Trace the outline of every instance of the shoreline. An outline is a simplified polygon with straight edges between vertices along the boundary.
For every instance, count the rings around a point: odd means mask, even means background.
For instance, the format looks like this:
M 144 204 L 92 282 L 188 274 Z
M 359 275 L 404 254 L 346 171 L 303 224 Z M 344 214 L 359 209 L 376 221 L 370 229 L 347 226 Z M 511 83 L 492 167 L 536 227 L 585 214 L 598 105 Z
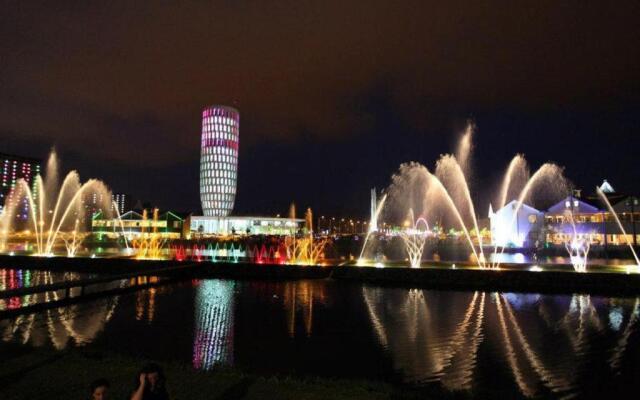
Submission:
M 458 264 L 458 268 L 451 268 L 450 264 L 441 262 L 433 267 L 416 268 L 393 266 L 381 268 L 369 266 L 342 265 L 318 266 L 216 262 L 205 261 L 199 262 L 167 260 L 141 260 L 121 258 L 69 258 L 61 257 L 41 258 L 29 256 L 16 256 L 0 255 L 0 267 L 4 268 L 95 273 L 109 275 L 131 272 L 169 274 L 165 269 L 181 265 L 195 264 L 186 275 L 191 278 L 209 278 L 261 280 L 329 279 L 339 281 L 373 283 L 387 286 L 416 287 L 441 290 L 486 291 L 501 291 L 568 294 L 579 293 L 627 296 L 640 294 L 640 273 L 606 272 L 606 267 L 591 265 L 593 272 L 577 273 L 569 270 L 529 271 L 529 264 L 505 265 L 506 269 L 494 270 L 474 269 Z M 559 268 L 556 264 L 548 268 Z

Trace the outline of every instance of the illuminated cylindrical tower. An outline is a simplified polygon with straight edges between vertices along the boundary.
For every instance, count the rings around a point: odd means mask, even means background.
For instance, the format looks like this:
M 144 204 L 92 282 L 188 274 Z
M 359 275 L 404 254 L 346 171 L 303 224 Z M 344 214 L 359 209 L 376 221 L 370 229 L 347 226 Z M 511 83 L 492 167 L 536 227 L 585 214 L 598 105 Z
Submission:
M 201 146 L 200 179 L 200 193 L 202 209 L 205 216 L 228 216 L 233 208 L 236 194 L 239 139 L 239 111 L 231 107 L 214 105 L 203 110 Z

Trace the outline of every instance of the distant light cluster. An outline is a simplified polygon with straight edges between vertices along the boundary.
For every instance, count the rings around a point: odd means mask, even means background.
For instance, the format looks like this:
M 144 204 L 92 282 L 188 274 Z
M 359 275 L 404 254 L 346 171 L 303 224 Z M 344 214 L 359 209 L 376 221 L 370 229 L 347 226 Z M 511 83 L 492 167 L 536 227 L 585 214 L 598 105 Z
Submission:
M 201 146 L 200 181 L 200 193 L 203 212 L 205 216 L 228 216 L 233 208 L 236 194 L 239 139 L 239 111 L 233 108 L 224 106 L 210 106 L 203 111 Z
M 33 194 L 37 197 L 37 188 L 35 185 L 35 178 L 40 172 L 40 165 L 39 160 L 31 159 L 15 156 L 0 154 L 0 213 L 6 207 L 11 209 L 15 202 L 18 195 L 14 190 L 17 190 L 16 186 L 19 179 L 24 179 L 32 188 Z M 21 201 L 22 204 L 18 205 L 13 212 L 15 213 L 15 217 L 22 220 L 27 220 L 30 214 L 29 201 L 25 196 Z

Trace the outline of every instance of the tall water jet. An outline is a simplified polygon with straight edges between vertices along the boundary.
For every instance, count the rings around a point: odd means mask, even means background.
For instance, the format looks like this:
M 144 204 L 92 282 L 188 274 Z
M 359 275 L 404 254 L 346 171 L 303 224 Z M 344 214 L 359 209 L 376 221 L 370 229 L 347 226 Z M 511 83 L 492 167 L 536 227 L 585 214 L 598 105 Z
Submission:
M 472 141 L 476 126 L 472 121 L 468 121 L 466 127 L 462 136 L 459 141 L 455 156 L 464 174 L 468 176 L 469 172 L 471 155 L 473 148 L 473 141 Z
M 465 238 L 475 258 L 481 267 L 485 267 L 486 263 L 482 253 L 478 253 L 472 239 L 461 212 L 449 191 L 438 177 L 430 172 L 426 167 L 418 163 L 412 162 L 401 165 L 398 173 L 393 176 L 391 185 L 388 192 L 393 202 L 406 210 L 410 208 L 414 210 L 419 206 L 419 215 L 435 217 L 435 213 L 442 211 L 452 214 L 456 223 L 462 231 Z M 459 166 L 453 169 L 455 177 L 460 177 L 461 173 Z M 461 191 L 469 200 L 468 188 Z M 471 209 L 471 214 L 475 220 L 472 204 L 466 206 Z M 451 155 L 448 159 L 455 160 Z M 477 221 L 473 224 L 477 228 Z
M 636 266 L 637 272 L 640 272 L 640 261 L 631 241 L 629 241 L 626 231 L 623 226 L 617 214 L 606 196 L 601 189 L 597 186 L 596 191 L 598 195 L 603 201 L 614 218 L 623 235 L 624 236 L 636 262 Z
M 520 193 L 530 177 L 529 168 L 525 158 L 522 154 L 517 154 L 511 161 L 503 178 L 500 190 L 500 196 L 497 203 L 497 208 L 498 210 L 502 208 L 506 205 L 508 200 L 511 200 L 515 193 L 516 198 L 518 193 Z M 518 191 L 514 191 L 515 188 Z
M 465 209 L 471 220 L 478 240 L 478 245 L 480 252 L 480 258 L 477 258 L 480 265 L 484 266 L 486 260 L 484 256 L 482 237 L 479 227 L 474 205 L 469 188 L 468 183 L 463 170 L 456 158 L 450 155 L 444 155 L 438 161 L 436 165 L 436 175 L 441 181 L 446 183 L 447 191 L 450 195 L 453 191 L 452 197 L 456 200 L 455 205 L 456 210 L 461 216 L 461 211 L 460 202 L 464 205 Z
M 370 238 L 371 234 L 377 231 L 377 222 L 380 214 L 384 206 L 384 204 L 387 198 L 387 194 L 385 193 L 376 206 L 375 212 L 371 217 L 369 224 L 369 228 L 362 247 L 360 255 L 358 259 L 358 263 L 360 264 L 364 262 L 363 256 L 367 245 Z

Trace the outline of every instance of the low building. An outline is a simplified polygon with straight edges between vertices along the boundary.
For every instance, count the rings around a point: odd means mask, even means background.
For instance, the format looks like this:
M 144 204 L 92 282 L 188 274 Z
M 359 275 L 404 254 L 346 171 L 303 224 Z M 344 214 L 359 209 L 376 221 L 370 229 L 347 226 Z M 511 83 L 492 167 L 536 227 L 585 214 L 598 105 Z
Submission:
M 304 226 L 305 220 L 294 218 L 268 217 L 242 216 L 230 216 L 226 217 L 206 216 L 190 216 L 184 228 L 189 227 L 189 231 L 184 233 L 187 239 L 192 238 L 197 235 L 201 237 L 214 236 L 239 235 L 290 235 L 298 233 Z
M 611 213 L 606 203 L 596 196 L 588 198 L 594 202 L 599 201 L 600 206 L 596 206 L 576 196 L 569 196 L 552 206 L 546 212 L 538 214 L 544 218 L 544 224 L 532 230 L 541 232 L 542 241 L 552 245 L 562 245 L 574 239 L 588 239 L 592 246 L 619 246 L 631 244 L 635 246 L 640 242 L 640 236 L 637 225 L 640 220 L 640 200 L 634 196 L 626 196 L 615 193 L 610 190 L 603 192 L 612 205 L 613 213 Z M 527 221 L 524 215 L 518 215 L 516 222 L 509 229 L 509 221 L 513 219 L 513 202 L 494 213 L 490 213 L 493 243 L 500 246 L 531 247 L 535 242 L 525 240 L 522 235 L 526 233 L 534 219 Z M 532 212 L 537 210 L 523 204 L 523 209 Z M 529 234 L 529 239 L 536 235 Z
M 544 225 L 544 213 L 528 205 L 524 204 L 517 208 L 518 201 L 514 200 L 494 213 L 490 206 L 489 216 L 492 242 L 493 246 L 524 248 L 533 247 L 544 240 L 542 233 L 542 229 Z
M 157 212 L 157 218 L 153 210 L 143 211 L 145 210 L 137 211 L 131 210 L 121 215 L 121 217 L 104 218 L 103 213 L 99 212 L 95 214 L 92 220 L 92 232 L 99 238 L 105 237 L 115 239 L 125 236 L 129 240 L 137 238 L 150 233 L 158 233 L 162 238 L 171 239 L 181 239 L 185 217 L 171 211 Z
M 604 238 L 603 234 L 604 228 L 603 224 L 606 216 L 604 211 L 574 196 L 569 196 L 549 208 L 545 215 L 545 220 L 546 236 L 547 242 L 557 245 L 563 244 L 575 237 L 577 239 L 589 238 L 592 244 L 604 244 Z

